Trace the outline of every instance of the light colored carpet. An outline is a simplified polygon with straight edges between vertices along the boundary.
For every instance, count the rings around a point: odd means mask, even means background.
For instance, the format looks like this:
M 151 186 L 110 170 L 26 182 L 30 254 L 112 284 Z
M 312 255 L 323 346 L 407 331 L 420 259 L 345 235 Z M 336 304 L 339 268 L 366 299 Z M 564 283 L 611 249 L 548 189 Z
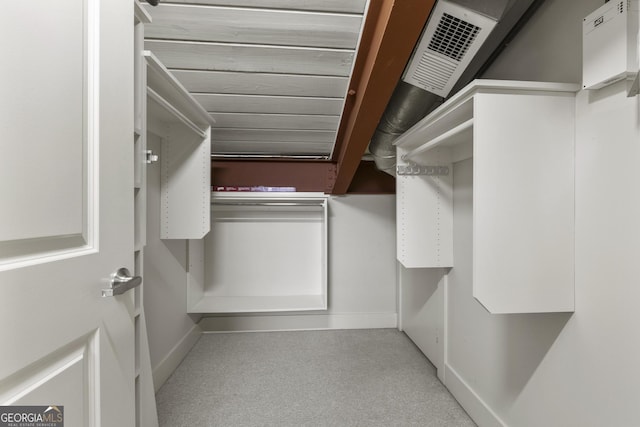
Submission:
M 404 333 L 391 329 L 377 330 L 356 330 L 215 334 L 205 334 L 157 394 L 157 401 L 160 425 L 169 427 L 196 426 L 389 426 L 463 427 L 476 426 L 436 377 L 434 368 Z

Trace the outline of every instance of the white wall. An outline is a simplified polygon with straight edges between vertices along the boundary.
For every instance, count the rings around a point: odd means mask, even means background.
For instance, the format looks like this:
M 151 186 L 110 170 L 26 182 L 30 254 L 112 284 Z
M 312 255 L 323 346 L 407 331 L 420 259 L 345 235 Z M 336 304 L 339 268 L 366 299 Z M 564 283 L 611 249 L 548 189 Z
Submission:
M 331 197 L 329 205 L 329 258 L 330 284 L 329 304 L 332 313 L 396 313 L 395 208 L 395 195 L 349 195 L 340 197 Z
M 583 18 L 603 4 L 605 0 L 545 0 L 530 20 L 520 31 L 485 73 L 481 78 L 541 81 L 575 83 L 581 83 L 582 39 L 582 26 Z
M 622 82 L 596 92 L 582 92 L 577 95 L 576 152 L 576 249 L 575 314 L 490 315 L 471 297 L 471 194 L 463 190 L 472 184 L 472 160 L 459 163 L 454 166 L 455 197 L 454 241 L 456 265 L 448 276 L 446 384 L 481 426 L 502 425 L 517 427 L 628 427 L 640 425 L 640 269 L 640 97 L 626 98 L 626 84 Z M 527 80 L 550 80 L 579 83 L 581 79 L 581 19 L 601 5 L 603 1 L 547 0 L 539 11 L 483 77 L 489 78 Z
M 183 240 L 160 240 L 160 162 L 148 166 L 147 176 L 147 244 L 144 250 L 144 304 L 149 344 L 150 356 L 156 390 L 162 385 L 197 339 L 200 332 L 196 324 L 198 318 L 186 315 L 186 282 L 187 242 Z M 162 156 L 160 138 L 149 132 L 147 142 L 148 148 Z
M 200 326 L 206 331 L 248 330 L 315 329 L 368 328 L 397 327 L 396 301 L 395 220 L 395 195 L 348 195 L 337 197 L 331 197 L 329 201 L 329 264 L 328 311 L 299 312 L 292 314 L 255 315 L 251 316 L 214 316 L 203 318 Z

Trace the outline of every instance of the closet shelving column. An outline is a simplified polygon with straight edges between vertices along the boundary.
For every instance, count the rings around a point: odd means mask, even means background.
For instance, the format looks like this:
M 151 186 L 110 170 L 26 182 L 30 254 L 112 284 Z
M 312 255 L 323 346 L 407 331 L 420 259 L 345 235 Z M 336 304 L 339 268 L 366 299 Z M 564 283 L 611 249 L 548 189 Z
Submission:
M 406 268 L 457 267 L 453 255 L 453 193 L 456 189 L 453 174 L 455 163 L 473 157 L 473 212 L 472 216 L 473 242 L 472 280 L 474 297 L 491 313 L 569 312 L 574 310 L 574 144 L 575 94 L 579 85 L 515 81 L 475 80 L 396 140 L 398 163 L 397 177 L 398 259 Z
M 201 239 L 210 231 L 211 145 L 211 127 L 215 122 L 207 112 L 195 100 L 183 86 L 167 69 L 151 51 L 144 51 L 147 64 L 147 128 L 163 140 L 160 158 L 161 174 L 161 221 L 160 238 L 165 239 Z
M 146 82 L 146 66 L 143 54 L 144 38 L 144 25 L 151 22 L 151 18 L 141 5 L 138 0 L 134 0 L 134 142 L 134 275 L 144 277 L 144 248 L 146 242 L 146 98 L 145 94 Z M 135 407 L 136 415 L 135 426 L 157 426 L 158 424 L 154 395 L 153 381 L 149 355 L 143 301 L 144 283 L 135 289 L 134 299 L 135 379 Z

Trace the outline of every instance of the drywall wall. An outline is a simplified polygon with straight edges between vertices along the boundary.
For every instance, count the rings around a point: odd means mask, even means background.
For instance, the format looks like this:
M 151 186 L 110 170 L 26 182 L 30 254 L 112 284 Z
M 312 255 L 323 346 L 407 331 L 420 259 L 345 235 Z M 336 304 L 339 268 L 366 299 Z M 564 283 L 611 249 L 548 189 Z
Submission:
M 577 97 L 576 210 L 576 308 L 575 314 L 490 315 L 471 295 L 471 192 L 465 191 L 472 183 L 472 160 L 454 166 L 454 257 L 457 263 L 448 276 L 446 384 L 480 425 L 535 426 L 600 426 L 623 427 L 640 425 L 640 412 L 636 403 L 640 393 L 640 370 L 636 367 L 640 356 L 640 341 L 636 339 L 640 317 L 637 304 L 640 299 L 640 287 L 636 286 L 640 271 L 637 260 L 640 255 L 640 198 L 634 196 L 640 189 L 640 143 L 638 98 L 626 99 L 624 82 L 596 93 L 581 92 Z
M 481 78 L 494 79 L 521 80 L 577 83 L 581 82 L 582 64 L 582 25 L 584 17 L 603 4 L 605 0 L 545 0 L 528 22 L 508 45 Z
M 160 240 L 160 162 L 147 166 L 147 244 L 144 250 L 144 306 L 146 318 L 151 363 L 156 391 L 161 386 L 199 337 L 200 331 L 196 324 L 199 319 L 186 314 L 186 286 L 187 244 L 186 240 Z M 149 149 L 162 156 L 160 138 L 152 133 L 148 133 L 147 144 Z
M 575 313 L 512 315 L 490 315 L 471 297 L 471 210 L 472 160 L 454 165 L 454 267 L 448 275 L 446 305 L 447 341 L 445 383 L 481 427 L 499 425 L 518 427 L 623 427 L 640 426 L 640 368 L 640 341 L 638 337 L 640 289 L 637 285 L 640 274 L 640 106 L 639 97 L 626 98 L 626 82 L 621 82 L 595 92 L 579 92 L 576 99 L 576 190 Z M 579 83 L 581 79 L 581 19 L 601 5 L 602 1 L 547 0 L 517 38 L 511 43 L 484 77 L 521 80 L 553 80 Z
M 472 296 L 472 189 L 473 163 L 471 159 L 454 165 L 454 252 L 455 266 L 448 275 L 447 292 L 447 353 L 445 383 L 457 376 L 469 386 L 471 390 L 484 400 L 488 407 L 500 416 L 499 408 L 507 408 L 512 405 L 542 361 L 546 353 L 564 327 L 570 315 L 565 313 L 516 315 L 491 315 Z M 530 425 L 550 425 L 546 414 L 542 414 L 545 418 L 532 419 Z M 468 410 L 480 425 L 487 416 Z M 510 423 L 503 418 L 507 425 L 523 425 L 520 420 L 516 423 Z M 457 395 L 463 403 L 467 396 Z
M 396 313 L 395 216 L 395 195 L 350 195 L 340 197 L 331 197 L 329 203 L 329 278 L 331 285 L 329 296 L 329 305 L 333 313 Z
M 200 325 L 205 331 L 307 329 L 327 329 L 397 327 L 396 300 L 395 221 L 395 195 L 349 195 L 329 198 L 329 260 L 328 311 L 320 311 L 241 316 L 209 316 L 201 320 Z

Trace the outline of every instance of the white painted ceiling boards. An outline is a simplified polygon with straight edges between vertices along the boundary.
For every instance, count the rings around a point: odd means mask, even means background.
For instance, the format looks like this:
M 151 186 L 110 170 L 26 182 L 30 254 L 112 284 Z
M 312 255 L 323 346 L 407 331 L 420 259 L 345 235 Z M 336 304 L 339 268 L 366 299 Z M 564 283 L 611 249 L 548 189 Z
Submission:
M 151 50 L 217 121 L 211 137 L 214 154 L 240 155 L 330 156 L 333 150 L 368 0 L 174 0 L 161 2 L 157 7 L 145 6 L 153 18 L 152 24 L 145 26 L 146 49 Z

